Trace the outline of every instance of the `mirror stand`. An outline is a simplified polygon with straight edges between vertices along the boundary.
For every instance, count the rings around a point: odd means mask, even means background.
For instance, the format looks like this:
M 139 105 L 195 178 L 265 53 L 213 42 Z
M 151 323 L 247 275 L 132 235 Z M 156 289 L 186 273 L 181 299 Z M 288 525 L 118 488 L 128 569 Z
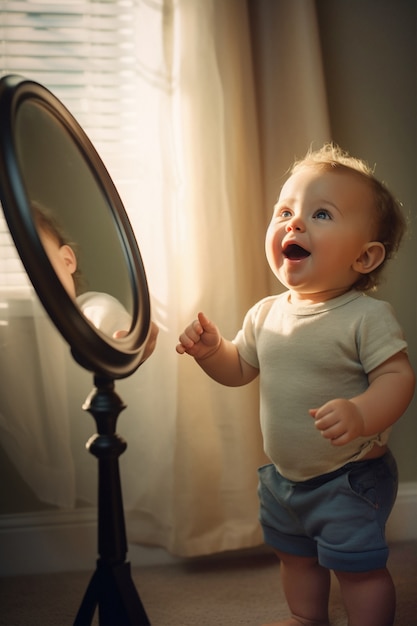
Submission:
M 91 579 L 74 622 L 74 626 L 90 626 L 95 612 L 98 605 L 100 626 L 150 626 L 149 621 L 131 577 L 130 563 L 126 561 L 127 545 L 118 458 L 125 450 L 128 444 L 116 434 L 116 424 L 119 413 L 126 407 L 114 389 L 114 381 L 106 377 L 94 375 L 95 387 L 86 399 L 83 408 L 92 414 L 96 422 L 97 432 L 87 443 L 87 447 L 92 454 L 97 457 L 99 465 L 98 486 L 98 550 L 99 554 L 96 570 Z
M 100 626 L 150 626 L 149 621 L 131 577 L 130 563 L 126 561 L 127 545 L 118 458 L 128 446 L 116 433 L 116 419 L 125 406 L 114 390 L 114 380 L 132 375 L 149 354 L 144 353 L 151 326 L 150 297 L 140 252 L 122 201 L 104 164 L 85 133 L 65 106 L 47 89 L 40 84 L 16 75 L 0 77 L 0 200 L 14 242 L 31 281 L 45 309 L 68 344 L 78 364 L 95 373 L 93 389 L 82 408 L 93 414 L 98 431 L 87 443 L 88 450 L 98 459 L 98 554 L 95 572 L 90 580 L 73 626 L 91 626 L 97 606 Z M 61 248 L 68 249 L 67 237 L 85 251 L 83 275 L 90 291 L 127 307 L 130 330 L 121 342 L 114 341 L 114 329 L 107 333 L 94 325 L 74 302 L 73 292 L 76 267 L 75 258 L 70 263 L 71 272 L 64 275 L 55 267 L 56 257 L 51 258 L 47 251 L 59 254 Z M 35 208 L 49 210 L 43 232 Z M 107 317 L 118 320 L 113 304 Z M 116 327 L 116 331 L 125 330 L 123 325 Z M 106 257 L 96 257 L 103 250 Z

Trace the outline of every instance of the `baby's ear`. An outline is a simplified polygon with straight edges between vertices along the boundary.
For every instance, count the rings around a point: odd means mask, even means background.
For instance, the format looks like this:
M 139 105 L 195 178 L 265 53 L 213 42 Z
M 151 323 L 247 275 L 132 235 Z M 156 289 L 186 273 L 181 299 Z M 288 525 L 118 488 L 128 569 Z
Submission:
M 64 244 L 59 248 L 59 253 L 63 259 L 68 270 L 72 275 L 76 271 L 77 267 L 77 262 L 76 255 L 70 245 Z
M 386 252 L 383 243 L 376 241 L 366 243 L 360 255 L 353 264 L 353 269 L 362 274 L 366 274 L 371 272 L 377 268 L 384 260 Z

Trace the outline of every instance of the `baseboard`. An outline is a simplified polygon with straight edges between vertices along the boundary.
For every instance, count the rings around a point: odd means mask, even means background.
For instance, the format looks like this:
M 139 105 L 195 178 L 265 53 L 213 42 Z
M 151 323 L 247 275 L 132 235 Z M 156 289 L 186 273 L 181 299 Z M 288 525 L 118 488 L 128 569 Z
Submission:
M 97 556 L 97 511 L 92 508 L 84 509 L 45 511 L 33 513 L 0 516 L 0 576 L 8 576 L 57 572 L 89 570 L 95 571 Z M 161 548 L 128 545 L 128 559 L 132 565 L 149 565 L 170 563 L 177 560 Z
M 97 513 L 95 509 L 76 509 L 71 511 L 62 510 L 0 516 L 0 576 L 11 576 L 15 575 L 87 570 L 94 571 L 97 557 Z M 417 482 L 400 484 L 396 503 L 387 527 L 387 534 L 390 542 L 399 541 L 417 540 Z M 135 545 L 128 548 L 128 560 L 134 565 L 167 564 L 176 560 L 163 549 Z

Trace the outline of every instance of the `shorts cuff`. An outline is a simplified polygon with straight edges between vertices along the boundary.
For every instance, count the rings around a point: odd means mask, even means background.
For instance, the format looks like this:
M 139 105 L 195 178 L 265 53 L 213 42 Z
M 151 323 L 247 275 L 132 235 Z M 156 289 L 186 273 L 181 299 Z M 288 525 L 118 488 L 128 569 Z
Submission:
M 301 536 L 297 536 L 285 535 L 280 533 L 274 529 L 267 526 L 262 526 L 263 530 L 264 538 L 265 543 L 273 548 L 282 552 L 298 556 L 310 558 L 311 557 L 317 557 L 317 551 L 315 542 L 313 542 L 308 538 Z
M 354 572 L 362 572 L 385 568 L 387 563 L 389 551 L 387 547 L 376 550 L 358 553 L 352 552 L 339 552 L 320 546 L 318 547 L 319 557 L 319 563 L 326 568 L 337 571 Z

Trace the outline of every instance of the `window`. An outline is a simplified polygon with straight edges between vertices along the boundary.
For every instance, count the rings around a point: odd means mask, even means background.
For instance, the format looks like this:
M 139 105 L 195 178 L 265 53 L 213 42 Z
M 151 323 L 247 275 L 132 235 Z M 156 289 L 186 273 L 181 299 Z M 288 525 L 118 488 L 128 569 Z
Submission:
M 149 69 L 146 59 L 146 44 L 153 39 L 153 25 L 162 18 L 161 6 L 154 0 L 70 0 L 66 2 L 27 0 L 2 0 L 0 35 L 1 40 L 0 57 L 1 74 L 18 74 L 42 84 L 53 92 L 68 108 L 83 128 L 95 146 L 119 189 L 129 190 L 141 177 L 146 178 L 146 156 L 142 157 L 142 169 L 137 151 L 139 141 L 137 132 L 138 102 L 144 107 L 148 106 L 138 84 L 139 76 L 149 82 L 164 83 L 163 74 Z M 7 230 L 2 213 L 0 219 L 0 288 L 29 284 Z

